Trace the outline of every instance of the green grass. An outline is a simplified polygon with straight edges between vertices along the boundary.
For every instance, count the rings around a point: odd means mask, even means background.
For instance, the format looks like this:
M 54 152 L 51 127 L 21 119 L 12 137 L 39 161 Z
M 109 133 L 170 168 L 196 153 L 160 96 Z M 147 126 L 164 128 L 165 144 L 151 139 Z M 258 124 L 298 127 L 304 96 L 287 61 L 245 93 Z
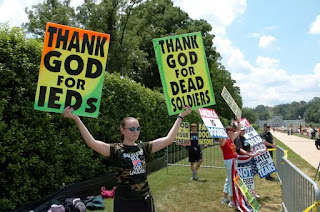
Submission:
M 191 176 L 190 167 L 182 166 L 169 166 L 168 173 L 166 167 L 148 176 L 148 180 L 155 200 L 155 207 L 157 212 L 165 212 L 169 211 L 176 212 L 199 212 L 221 212 L 236 211 L 220 203 L 223 193 L 222 194 L 226 173 L 225 169 L 221 168 L 205 168 L 201 167 L 198 172 L 200 180 L 196 181 L 190 180 Z M 270 212 L 281 211 L 281 190 L 279 182 L 269 182 L 256 176 L 255 179 L 256 192 L 262 197 L 258 200 L 261 206 L 260 211 Z M 204 157 L 204 164 L 211 165 L 221 165 L 222 158 L 221 151 L 219 146 L 212 147 L 203 149 Z M 104 212 L 113 212 L 113 200 L 107 199 L 105 202 L 105 208 Z M 215 158 L 220 155 L 219 162 L 212 162 L 212 160 L 206 160 L 206 155 L 210 155 Z M 184 164 L 188 164 L 187 158 L 178 162 Z
M 169 166 L 168 173 L 166 167 L 149 175 L 148 178 L 155 201 L 155 207 L 157 212 L 221 212 L 235 211 L 235 210 L 220 204 L 225 177 L 226 176 L 225 169 L 219 168 L 205 168 L 201 167 L 198 172 L 200 180 L 196 181 L 190 180 L 191 174 L 190 167 L 180 166 Z M 272 182 L 260 179 L 258 175 L 255 178 L 255 185 L 256 191 L 261 197 L 258 201 L 261 207 L 259 211 L 264 212 L 274 212 L 281 211 L 281 185 L 277 182 Z M 310 165 L 299 156 L 276 138 L 277 145 L 288 151 L 288 159 L 312 179 L 314 179 L 316 169 Z M 221 151 L 218 146 L 203 149 L 205 161 L 208 154 L 214 155 L 214 158 L 221 156 Z M 105 202 L 106 209 L 102 212 L 113 212 L 113 200 L 108 199 Z M 180 161 L 181 164 L 188 164 L 187 158 Z M 206 164 L 213 164 L 211 160 Z M 273 160 L 276 160 L 275 155 Z M 218 162 L 219 166 L 222 163 Z
M 200 168 L 198 173 L 200 180 L 196 181 L 190 180 L 191 174 L 189 167 L 170 166 L 168 169 L 168 174 L 165 168 L 151 174 L 148 178 L 155 201 L 155 207 L 157 212 L 165 212 L 169 211 L 176 212 L 198 211 L 205 212 L 221 212 L 236 211 L 221 204 L 222 192 L 226 174 L 224 169 L 215 168 Z M 256 176 L 255 179 L 257 193 L 262 197 L 258 200 L 261 206 L 261 211 L 269 212 L 274 211 L 281 211 L 281 189 L 279 183 L 266 181 Z M 113 200 L 107 199 L 105 202 L 106 207 L 104 211 L 113 211 Z

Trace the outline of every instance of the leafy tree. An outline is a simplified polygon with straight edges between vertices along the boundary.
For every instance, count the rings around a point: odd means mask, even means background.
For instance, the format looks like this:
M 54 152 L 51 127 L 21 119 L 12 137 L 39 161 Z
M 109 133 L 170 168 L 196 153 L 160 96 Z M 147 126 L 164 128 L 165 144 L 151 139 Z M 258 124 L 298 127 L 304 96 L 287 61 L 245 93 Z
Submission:
M 306 122 L 320 123 L 320 104 L 315 104 L 313 105 L 312 105 L 306 110 L 305 117 Z
M 242 117 L 247 119 L 251 124 L 255 123 L 257 120 L 257 115 L 254 110 L 255 109 L 247 108 L 242 108 Z
M 286 120 L 296 120 L 299 116 L 304 117 L 304 114 L 309 106 L 310 106 L 311 102 L 309 103 L 304 102 L 306 101 L 301 101 L 299 102 L 293 102 L 291 103 L 278 105 L 274 107 L 273 111 L 275 115 L 280 115 Z
M 306 110 L 305 115 L 305 121 L 307 122 L 320 123 L 320 98 L 318 97 L 316 97 L 312 99 L 308 104 L 309 105 Z
M 58 0 L 47 0 L 42 3 L 32 6 L 32 9 L 25 8 L 25 12 L 27 13 L 29 21 L 23 25 L 29 32 L 41 38 L 44 38 L 46 26 L 47 22 L 59 23 L 60 24 L 72 26 L 79 26 L 75 18 L 75 13 L 74 8 L 70 7 L 70 0 L 64 0 L 62 3 Z
M 268 120 L 270 117 L 269 113 L 266 106 L 262 105 L 259 105 L 253 110 L 257 113 L 259 121 L 260 120 Z
M 178 7 L 174 7 L 171 0 L 155 0 L 153 1 L 147 1 L 133 9 L 132 16 L 129 20 L 127 25 L 128 27 L 127 34 L 131 35 L 124 38 L 123 42 L 128 42 L 129 45 L 137 45 L 137 47 L 134 51 L 134 61 L 130 60 L 126 60 L 127 62 L 131 62 L 131 67 L 133 70 L 129 72 L 129 76 L 135 80 L 141 82 L 149 88 L 161 87 L 161 82 L 152 42 L 152 39 L 161 37 L 187 33 L 198 31 L 202 32 L 208 60 L 210 65 L 218 59 L 219 55 L 214 49 L 212 40 L 214 36 L 209 33 L 212 28 L 205 20 L 193 20 L 184 12 Z M 118 69 L 122 75 L 125 72 Z

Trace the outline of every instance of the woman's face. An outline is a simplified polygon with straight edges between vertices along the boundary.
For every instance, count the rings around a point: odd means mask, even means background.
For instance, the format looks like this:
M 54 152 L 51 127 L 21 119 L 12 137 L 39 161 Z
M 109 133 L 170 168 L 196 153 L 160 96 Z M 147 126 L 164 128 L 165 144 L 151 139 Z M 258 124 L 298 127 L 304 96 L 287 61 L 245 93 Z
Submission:
M 141 128 L 137 119 L 132 118 L 127 120 L 126 120 L 124 129 L 121 126 L 121 131 L 124 136 L 124 140 L 132 141 L 134 142 L 138 139 L 140 132 Z

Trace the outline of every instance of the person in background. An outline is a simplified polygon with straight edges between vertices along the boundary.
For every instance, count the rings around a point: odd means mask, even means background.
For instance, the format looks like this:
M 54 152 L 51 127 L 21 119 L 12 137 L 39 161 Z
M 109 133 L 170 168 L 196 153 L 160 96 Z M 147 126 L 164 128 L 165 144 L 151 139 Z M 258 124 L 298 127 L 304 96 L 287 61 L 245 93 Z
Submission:
M 154 204 L 147 178 L 146 163 L 146 157 L 150 154 L 158 151 L 173 143 L 178 131 L 180 125 L 184 117 L 192 112 L 189 106 L 184 107 L 186 110 L 178 115 L 176 120 L 172 127 L 166 136 L 149 142 L 136 143 L 139 137 L 141 127 L 138 120 L 133 117 L 125 117 L 120 124 L 121 138 L 121 143 L 107 143 L 95 139 L 91 134 L 78 116 L 72 113 L 74 109 L 68 106 L 64 111 L 64 117 L 74 120 L 77 125 L 81 135 L 89 147 L 104 156 L 109 158 L 116 171 L 116 186 L 114 202 L 114 212 L 154 212 Z
M 198 180 L 199 178 L 197 172 L 200 166 L 203 161 L 203 155 L 200 146 L 198 142 L 198 138 L 197 125 L 196 123 L 192 123 L 191 125 L 190 140 L 190 146 L 188 147 L 189 153 L 189 160 L 192 173 L 192 175 L 191 179 L 194 180 Z M 194 163 L 197 162 L 196 167 L 194 167 Z
M 226 130 L 228 136 L 227 140 L 226 138 L 220 138 L 219 140 L 219 144 L 221 148 L 223 154 L 224 162 L 226 170 L 227 175 L 225 181 L 223 192 L 223 197 L 221 201 L 221 204 L 228 204 L 229 207 L 235 207 L 235 205 L 233 197 L 233 190 L 232 188 L 233 184 L 232 173 L 232 169 L 236 169 L 236 167 L 235 162 L 237 158 L 236 147 L 234 143 L 234 140 L 239 136 L 240 130 L 240 123 L 239 118 L 237 121 L 238 125 L 237 126 L 237 130 L 235 130 L 232 126 L 228 126 L 227 125 Z M 228 199 L 228 194 L 229 196 L 230 199 Z
M 315 139 L 316 138 L 316 134 L 317 130 L 313 127 L 311 126 L 313 125 L 310 125 L 311 129 L 311 139 Z
M 265 123 L 264 126 L 264 130 L 260 135 L 260 136 L 262 139 L 264 144 L 266 145 L 267 149 L 277 148 L 276 147 L 276 145 L 272 135 L 270 131 L 270 127 L 271 127 L 269 123 Z M 276 179 L 270 175 L 268 175 L 264 178 L 267 180 L 272 181 L 276 181 Z M 269 151 L 269 152 L 272 158 L 273 156 L 273 151 Z

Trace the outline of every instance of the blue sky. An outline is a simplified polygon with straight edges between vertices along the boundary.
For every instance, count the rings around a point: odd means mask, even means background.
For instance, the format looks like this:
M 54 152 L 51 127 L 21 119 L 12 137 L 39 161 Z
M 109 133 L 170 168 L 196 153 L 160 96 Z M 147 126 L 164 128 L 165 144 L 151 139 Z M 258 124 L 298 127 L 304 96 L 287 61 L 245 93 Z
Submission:
M 309 33 L 309 25 L 314 21 L 316 16 L 320 14 L 320 2 L 316 6 L 316 1 L 306 1 L 268 0 L 251 1 L 247 5 L 246 12 L 233 22 L 227 30 L 227 34 L 230 40 L 232 40 L 235 46 L 241 49 L 251 63 L 255 63 L 255 58 L 257 54 L 276 58 L 280 60 L 280 65 L 292 73 L 298 74 L 302 72 L 306 72 L 312 70 L 315 64 L 319 62 L 320 46 L 316 44 L 320 37 Z M 259 47 L 259 36 L 271 36 L 276 39 L 267 47 L 263 48 Z
M 320 2 L 316 0 L 301 1 L 295 0 L 212 0 L 174 0 L 174 5 L 180 7 L 194 19 L 206 19 L 213 27 L 212 33 L 216 35 L 213 41 L 222 57 L 222 63 L 230 72 L 232 77 L 240 88 L 244 107 L 255 107 L 260 104 L 270 106 L 304 100 L 308 101 L 315 97 L 320 97 Z M 24 13 L 24 8 L 42 2 L 42 0 L 0 0 L 0 21 L 9 21 L 10 26 L 19 26 L 23 22 L 27 22 L 27 17 Z M 71 0 L 71 5 L 75 6 L 81 4 L 84 0 Z M 215 89 L 215 93 L 222 92 Z
M 232 77 L 240 88 L 243 99 L 243 106 L 250 107 L 255 107 L 260 104 L 271 106 L 303 100 L 307 101 L 320 96 L 320 2 L 315 0 L 302 1 L 294 0 L 248 0 L 229 0 L 225 1 L 215 0 L 199 0 L 195 1 L 185 0 L 174 0 L 175 4 L 190 14 L 191 18 L 202 18 L 208 21 L 213 27 L 212 32 L 216 35 L 214 42 L 223 58 L 222 63 L 231 73 Z

